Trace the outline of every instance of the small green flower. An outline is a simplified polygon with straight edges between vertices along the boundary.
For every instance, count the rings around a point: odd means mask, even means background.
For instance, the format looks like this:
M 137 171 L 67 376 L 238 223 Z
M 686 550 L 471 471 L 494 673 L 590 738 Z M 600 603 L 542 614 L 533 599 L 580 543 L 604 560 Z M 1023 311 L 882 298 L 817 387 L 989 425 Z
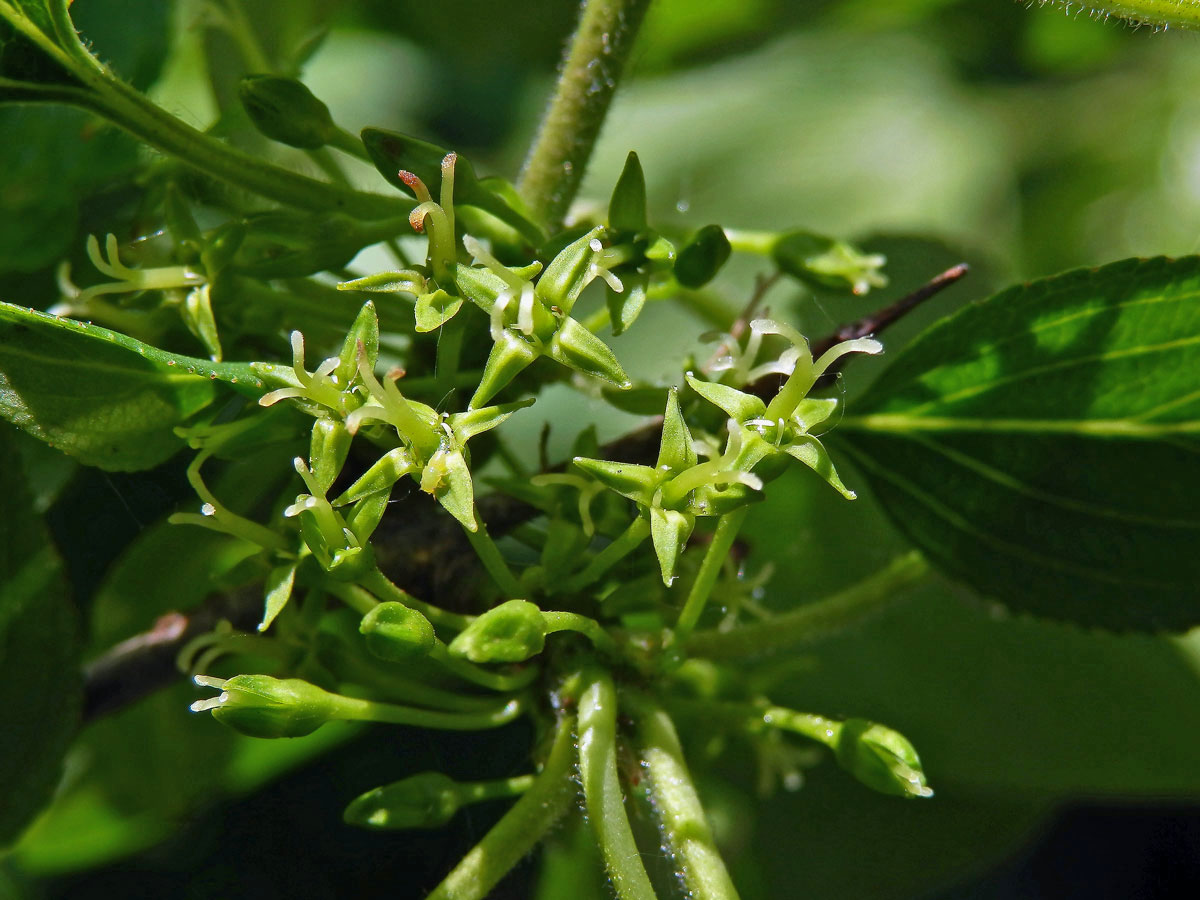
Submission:
M 361 621 L 359 629 L 364 636 L 368 650 L 377 657 L 391 661 L 404 661 L 428 655 L 433 649 L 437 642 L 433 627 L 427 618 L 420 613 L 398 602 L 388 601 L 379 604 L 370 610 Z
M 838 764 L 864 784 L 882 793 L 912 798 L 933 796 L 933 790 L 929 788 L 917 753 L 910 741 L 897 731 L 863 719 L 850 719 L 841 724 L 834 743 Z
M 810 430 L 827 421 L 837 407 L 835 399 L 811 399 L 806 396 L 823 372 L 837 359 L 850 352 L 879 353 L 883 347 L 876 340 L 865 338 L 844 342 L 833 347 L 814 362 L 805 338 L 788 326 L 762 318 L 751 323 L 751 345 L 756 349 L 763 334 L 779 334 L 789 339 L 794 346 L 775 363 L 746 371 L 749 378 L 759 377 L 769 371 L 788 375 L 787 379 L 778 394 L 768 403 L 755 396 L 724 384 L 700 380 L 690 373 L 685 376 L 692 389 L 730 416 L 729 443 L 726 453 L 730 467 L 749 472 L 764 461 L 786 454 L 807 465 L 849 500 L 857 496 L 843 484 L 822 444 Z M 777 471 L 768 465 L 763 477 L 773 477 Z
M 542 611 L 534 604 L 526 600 L 513 599 L 489 610 L 477 618 L 449 644 L 448 650 L 452 655 L 462 657 L 476 663 L 511 663 L 522 662 L 540 653 L 544 648 L 547 629 Z
M 608 488 L 634 501 L 648 520 L 652 542 L 659 560 L 663 582 L 669 586 L 674 581 L 676 564 L 691 534 L 698 515 L 720 515 L 729 509 L 716 507 L 697 496 L 706 490 L 736 484 L 755 492 L 761 488 L 761 481 L 756 475 L 729 467 L 724 459 L 699 463 L 690 432 L 680 410 L 676 390 L 672 389 L 668 395 L 659 454 L 655 466 L 649 466 L 580 457 L 573 459 L 574 464 Z M 747 497 L 739 496 L 738 506 L 747 501 Z

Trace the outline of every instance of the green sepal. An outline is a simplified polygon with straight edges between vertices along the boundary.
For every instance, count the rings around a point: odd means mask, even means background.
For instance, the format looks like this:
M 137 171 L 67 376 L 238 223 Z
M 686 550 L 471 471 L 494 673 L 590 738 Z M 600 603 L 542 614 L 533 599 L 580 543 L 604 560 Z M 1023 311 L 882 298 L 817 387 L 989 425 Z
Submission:
M 513 663 L 525 661 L 541 652 L 545 643 L 545 624 L 542 612 L 536 605 L 526 600 L 514 599 L 506 602 L 484 613 L 477 618 L 448 645 L 449 652 L 453 655 L 466 658 L 475 663 Z
M 364 498 L 355 503 L 344 517 L 347 525 L 359 543 L 365 545 L 377 527 L 386 511 L 389 500 L 389 492 L 379 492 Z
M 627 389 L 633 385 L 610 348 L 599 338 L 574 319 L 567 316 L 549 343 L 546 354 L 556 361 L 584 374 L 603 379 L 621 389 Z
M 186 296 L 183 308 L 183 316 L 185 324 L 191 333 L 201 341 L 213 361 L 221 361 L 223 353 L 211 302 L 211 281 L 191 289 Z
M 396 448 L 387 452 L 342 494 L 333 501 L 333 505 L 339 507 L 361 500 L 371 495 L 380 493 L 389 494 L 393 485 L 403 476 L 419 470 L 419 466 L 405 448 Z
M 331 142 L 336 134 L 336 127 L 327 106 L 298 80 L 272 75 L 255 74 L 243 77 L 238 86 L 239 98 L 253 125 L 268 138 L 290 146 L 305 149 L 317 149 Z
M 439 196 L 442 175 L 441 164 L 449 150 L 406 135 L 375 128 L 366 128 L 360 134 L 368 154 L 378 170 L 393 186 L 411 195 L 410 191 L 397 174 L 401 169 L 412 172 L 424 182 L 433 196 Z M 489 213 L 516 230 L 535 247 L 546 238 L 541 229 L 520 211 L 514 208 L 500 195 L 490 190 L 481 182 L 468 159 L 458 155 L 454 173 L 454 202 L 475 207 Z
M 375 656 L 388 661 L 401 662 L 428 655 L 436 645 L 437 641 L 433 626 L 424 615 L 397 602 L 391 601 L 378 604 L 362 618 L 359 629 L 364 636 L 368 650 Z
M 339 363 L 333 372 L 337 377 L 339 385 L 343 390 L 353 380 L 358 369 L 359 344 L 361 344 L 368 369 L 373 371 L 378 359 L 380 334 L 378 317 L 373 302 L 369 301 L 363 305 L 349 331 L 339 354 Z
M 885 287 L 888 280 L 879 271 L 886 259 L 882 256 L 864 253 L 852 244 L 803 230 L 797 230 L 780 235 L 773 246 L 772 257 L 780 270 L 811 286 L 860 294 L 865 294 L 872 287 Z
M 489 314 L 498 296 L 510 289 L 508 284 L 498 275 L 485 267 L 460 265 L 455 266 L 455 283 L 459 292 Z M 512 267 L 507 270 L 522 281 L 528 281 L 537 276 L 542 267 L 540 262 L 536 261 L 524 267 Z
M 696 465 L 698 460 L 690 431 L 683 417 L 679 406 L 677 389 L 669 389 L 665 410 L 662 434 L 656 467 L 660 469 L 667 468 L 676 473 Z
M 359 796 L 346 807 L 343 817 L 347 824 L 370 828 L 388 829 L 436 828 L 448 823 L 462 804 L 461 792 L 457 783 L 440 772 L 427 772 L 414 775 L 397 782 L 376 788 Z
M 623 276 L 624 291 L 616 292 L 610 287 L 606 287 L 606 304 L 609 314 L 614 336 L 619 336 L 631 327 L 640 314 L 646 302 L 650 274 L 641 272 L 634 272 Z
M 533 342 L 505 328 L 501 335 L 500 339 L 494 344 L 484 368 L 479 384 L 469 403 L 470 409 L 475 409 L 486 403 L 508 384 L 518 374 L 536 360 L 540 353 Z
M 311 472 L 322 493 L 329 490 L 340 473 L 347 457 L 353 438 L 342 420 L 323 415 L 314 421 L 311 434 L 309 459 Z
M 581 457 L 573 458 L 574 465 L 600 482 L 606 487 L 644 506 L 649 506 L 654 495 L 667 473 L 650 466 Z
M 651 506 L 649 511 L 651 538 L 660 566 L 663 583 L 669 587 L 674 581 L 677 562 L 685 547 L 694 527 L 694 516 L 688 513 Z
M 656 262 L 674 262 L 677 257 L 677 252 L 673 243 L 661 235 L 655 235 L 643 253 L 646 259 Z
M 351 583 L 356 582 L 376 568 L 376 559 L 372 546 L 367 545 L 363 546 L 339 548 L 333 552 L 331 562 L 327 570 L 330 576 L 342 582 Z
M 809 467 L 847 499 L 851 500 L 856 499 L 856 494 L 843 484 L 825 448 L 817 438 L 811 435 L 801 435 L 794 442 L 784 448 L 786 453 Z
M 269 573 L 265 582 L 264 603 L 264 615 L 256 629 L 260 632 L 266 631 L 270 625 L 290 600 L 293 591 L 296 572 L 298 563 L 294 561 L 275 567 Z
M 806 398 L 798 404 L 791 417 L 792 424 L 806 432 L 826 422 L 836 410 L 839 402 L 837 398 Z
M 267 675 L 245 674 L 224 681 L 197 675 L 195 680 L 199 685 L 218 688 L 221 692 L 218 698 L 191 704 L 193 711 L 211 710 L 214 718 L 223 724 L 249 736 L 265 738 L 298 737 L 309 734 L 336 716 L 336 698 L 315 685 L 299 679 L 278 679 Z
M 716 485 L 705 485 L 693 491 L 687 506 L 687 511 L 695 515 L 708 517 L 721 516 L 753 503 L 761 502 L 766 498 L 764 493 L 739 482 L 733 482 Z
M 355 291 L 377 293 L 408 293 L 415 297 L 427 291 L 427 279 L 423 273 L 412 270 L 398 270 L 381 272 L 337 284 L 338 291 Z
M 473 482 L 463 452 L 452 444 L 439 449 L 427 462 L 421 473 L 421 489 L 434 496 L 441 505 L 470 532 L 478 530 L 473 503 Z
M 689 288 L 698 288 L 708 283 L 725 264 L 731 253 L 731 246 L 722 228 L 718 225 L 709 225 L 700 229 L 679 252 L 674 265 L 674 275 L 680 285 Z
M 454 317 L 462 307 L 463 301 L 461 297 L 453 296 L 440 288 L 432 292 L 422 294 L 417 297 L 415 308 L 416 332 L 425 333 L 434 331 Z
M 851 719 L 842 723 L 834 745 L 838 764 L 862 783 L 881 793 L 909 798 L 932 796 L 933 792 L 927 785 L 918 755 L 912 744 L 897 731 L 863 719 Z
M 647 225 L 645 176 L 636 152 L 630 151 L 612 194 L 608 210 L 608 221 L 609 227 L 616 230 L 636 232 L 644 230 Z
M 689 372 L 685 377 L 689 386 L 704 399 L 721 409 L 730 417 L 740 424 L 755 418 L 761 418 L 765 413 L 766 405 L 760 398 L 726 385 L 700 380 Z
M 472 408 L 465 412 L 450 415 L 449 424 L 456 439 L 460 444 L 464 444 L 473 437 L 497 427 L 518 410 L 530 407 L 535 401 L 534 397 L 502 405 L 479 408 Z
M 569 314 L 579 296 L 591 279 L 590 269 L 596 259 L 596 251 L 591 248 L 591 241 L 603 238 L 607 232 L 603 226 L 596 226 L 570 243 L 554 256 L 537 282 L 536 289 L 537 297 L 548 307 L 556 307 L 564 314 Z

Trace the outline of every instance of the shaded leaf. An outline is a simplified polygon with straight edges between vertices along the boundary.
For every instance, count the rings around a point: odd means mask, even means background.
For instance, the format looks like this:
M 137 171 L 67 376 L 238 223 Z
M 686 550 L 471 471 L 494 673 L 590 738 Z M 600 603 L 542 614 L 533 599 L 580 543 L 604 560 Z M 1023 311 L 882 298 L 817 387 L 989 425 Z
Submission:
M 152 467 L 172 454 L 183 444 L 172 429 L 209 404 L 215 396 L 213 381 L 222 380 L 256 393 L 264 386 L 263 374 L 275 380 L 279 367 L 269 365 L 215 363 L 161 351 L 110 330 L 0 302 L 0 416 L 85 463 L 112 470 L 129 470 Z
M 5 712 L 0 735 L 0 846 L 10 843 L 42 805 L 47 802 L 59 776 L 61 759 L 77 726 L 81 698 L 75 618 L 58 557 L 25 488 L 23 472 L 11 430 L 0 426 L 0 494 L 4 499 L 4 514 L 0 518 L 0 706 Z
M 1200 534 L 1197 467 L 1200 432 L 1200 258 L 1123 261 L 1095 270 L 1080 270 L 1005 291 L 930 328 L 896 359 L 832 435 L 863 469 L 884 506 L 903 531 L 939 566 L 1011 607 L 1044 616 L 1115 629 L 1181 629 L 1200 622 L 1200 559 L 1194 551 Z

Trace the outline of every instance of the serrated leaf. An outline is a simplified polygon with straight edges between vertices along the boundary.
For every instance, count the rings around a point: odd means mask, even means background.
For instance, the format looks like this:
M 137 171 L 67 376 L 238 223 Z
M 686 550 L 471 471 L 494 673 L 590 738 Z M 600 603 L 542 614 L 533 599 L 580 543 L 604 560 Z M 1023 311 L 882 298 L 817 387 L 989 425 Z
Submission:
M 4 499 L 4 514 L 0 518 L 0 706 L 5 712 L 0 735 L 0 846 L 8 845 L 48 799 L 59 775 L 61 759 L 77 726 L 82 693 L 79 675 L 75 617 L 58 557 L 26 491 L 20 458 L 14 445 L 15 436 L 7 426 L 0 426 L 0 494 Z
M 895 522 L 937 565 L 1011 607 L 1047 617 L 1114 629 L 1182 629 L 1200 623 L 1200 517 L 1197 457 L 1200 442 L 1200 258 L 1129 260 L 1096 269 L 1079 270 L 1005 291 L 932 327 L 903 351 L 832 434 L 861 467 Z
M 173 454 L 183 443 L 172 430 L 211 402 L 216 393 L 212 381 L 222 380 L 258 394 L 265 385 L 264 376 L 276 383 L 279 368 L 271 365 L 216 363 L 161 351 L 110 330 L 0 302 L 0 416 L 85 463 L 111 470 L 131 470 L 151 467 Z

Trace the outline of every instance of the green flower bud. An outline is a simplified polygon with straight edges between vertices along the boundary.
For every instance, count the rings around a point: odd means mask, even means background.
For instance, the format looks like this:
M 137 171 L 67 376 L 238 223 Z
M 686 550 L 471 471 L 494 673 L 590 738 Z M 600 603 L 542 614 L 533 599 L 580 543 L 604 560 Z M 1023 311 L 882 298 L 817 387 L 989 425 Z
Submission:
M 866 254 L 851 244 L 805 231 L 793 231 L 780 236 L 773 247 L 772 256 L 781 270 L 812 286 L 850 292 L 857 295 L 866 294 L 871 287 L 886 287 L 887 279 L 879 271 L 886 261 L 884 255 Z
M 333 141 L 336 131 L 329 109 L 302 83 L 294 79 L 270 75 L 248 75 L 241 80 L 238 90 L 240 100 L 254 126 L 268 138 L 290 146 L 306 149 L 317 149 Z
M 312 428 L 309 457 L 313 477 L 322 494 L 328 491 L 340 473 L 348 454 L 353 437 L 341 420 L 325 416 L 315 420 Z
M 200 686 L 216 688 L 222 691 L 217 697 L 194 702 L 190 707 L 194 712 L 211 711 L 218 721 L 244 734 L 265 738 L 298 737 L 310 734 L 326 722 L 336 718 L 337 697 L 301 679 L 279 679 L 265 675 L 240 675 L 227 680 L 197 674 L 194 680 Z
M 428 654 L 436 644 L 436 636 L 432 624 L 420 613 L 398 602 L 390 601 L 379 604 L 363 617 L 358 630 L 365 636 L 368 650 L 377 657 L 390 661 L 403 661 Z
M 833 741 L 838 764 L 864 784 L 881 793 L 911 798 L 933 796 L 933 791 L 927 785 L 916 750 L 904 736 L 890 728 L 861 719 L 850 719 L 843 723 Z
M 436 828 L 448 822 L 461 806 L 462 798 L 459 785 L 446 775 L 436 772 L 426 772 L 368 791 L 351 802 L 344 812 L 344 821 L 348 824 L 372 828 L 387 829 Z
M 451 654 L 466 658 L 475 663 L 520 662 L 537 655 L 544 648 L 546 628 L 542 612 L 534 603 L 516 598 L 486 612 L 477 618 L 451 642 L 448 648 Z
M 678 254 L 674 267 L 675 278 L 683 287 L 698 288 L 709 282 L 725 264 L 731 253 L 731 246 L 722 228 L 717 225 L 709 225 L 700 229 Z
M 630 388 L 632 383 L 611 350 L 603 341 L 574 319 L 567 317 L 551 340 L 547 351 L 549 356 L 562 364 L 585 374 L 600 378 L 622 389 Z
M 593 270 L 605 230 L 601 225 L 578 237 L 555 255 L 537 282 L 536 290 L 538 298 L 548 306 L 558 307 L 564 314 L 569 314 L 575 302 L 584 289 L 598 273 Z
M 646 190 L 644 174 L 637 153 L 630 151 L 621 174 L 614 189 L 609 205 L 608 216 L 609 225 L 612 229 L 637 232 L 645 229 L 647 224 L 646 207 Z

